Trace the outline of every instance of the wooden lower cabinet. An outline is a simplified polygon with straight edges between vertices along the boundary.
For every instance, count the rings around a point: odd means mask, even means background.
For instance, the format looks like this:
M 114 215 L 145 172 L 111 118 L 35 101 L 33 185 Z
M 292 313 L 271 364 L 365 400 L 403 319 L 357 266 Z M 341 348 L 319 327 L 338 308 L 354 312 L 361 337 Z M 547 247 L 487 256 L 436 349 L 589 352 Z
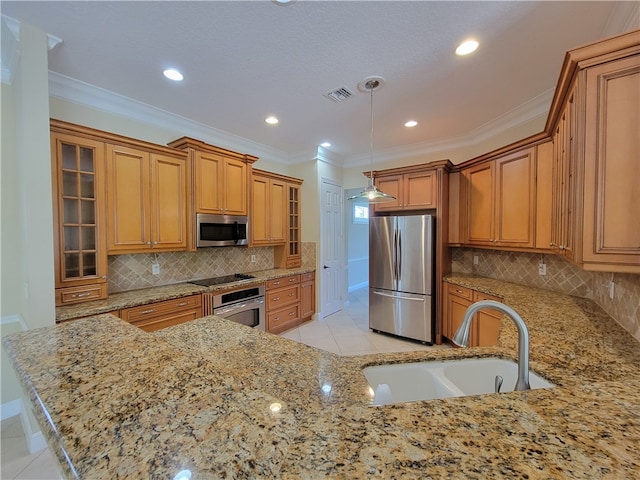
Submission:
M 273 333 L 280 333 L 297 326 L 310 319 L 314 312 L 314 272 L 297 275 L 293 275 L 271 280 L 266 283 L 266 331 Z
M 300 292 L 301 290 L 301 316 L 304 321 L 311 319 L 311 318 L 315 312 L 315 282 L 314 278 L 315 276 L 314 272 L 301 274 Z
M 154 331 L 187 322 L 203 316 L 201 294 L 190 296 L 123 309 L 120 312 L 120 317 L 133 325 L 138 327 L 148 332 Z
M 500 301 L 500 298 L 489 295 L 464 287 L 445 282 L 443 286 L 443 291 L 445 299 L 443 317 L 443 335 L 450 340 L 462 322 L 466 310 L 474 303 L 483 300 L 491 300 Z M 502 314 L 496 310 L 484 309 L 477 313 L 475 317 L 472 321 L 471 328 L 469 346 L 493 346 L 497 344 Z

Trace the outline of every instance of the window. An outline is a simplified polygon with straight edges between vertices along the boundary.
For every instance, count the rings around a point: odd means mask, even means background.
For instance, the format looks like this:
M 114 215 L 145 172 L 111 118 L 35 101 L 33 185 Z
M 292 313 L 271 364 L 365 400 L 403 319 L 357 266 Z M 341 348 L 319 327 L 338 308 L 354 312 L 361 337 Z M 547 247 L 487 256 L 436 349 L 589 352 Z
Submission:
M 369 216 L 368 211 L 369 210 L 368 205 L 358 204 L 353 203 L 353 224 L 367 224 Z

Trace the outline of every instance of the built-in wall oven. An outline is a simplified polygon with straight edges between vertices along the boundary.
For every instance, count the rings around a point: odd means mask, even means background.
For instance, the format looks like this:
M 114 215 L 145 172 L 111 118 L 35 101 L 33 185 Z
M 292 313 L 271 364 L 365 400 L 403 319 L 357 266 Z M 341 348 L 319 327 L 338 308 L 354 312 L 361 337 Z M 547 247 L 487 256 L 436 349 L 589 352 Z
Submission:
M 203 311 L 204 315 L 214 315 L 264 331 L 265 329 L 265 309 L 264 286 L 256 286 L 225 293 L 203 293 Z

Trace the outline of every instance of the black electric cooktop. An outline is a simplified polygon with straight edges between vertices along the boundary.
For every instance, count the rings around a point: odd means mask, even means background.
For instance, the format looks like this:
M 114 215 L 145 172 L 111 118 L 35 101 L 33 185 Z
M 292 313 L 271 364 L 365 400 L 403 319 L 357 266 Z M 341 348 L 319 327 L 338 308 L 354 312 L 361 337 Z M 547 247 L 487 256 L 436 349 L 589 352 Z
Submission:
M 218 285 L 235 282 L 240 280 L 251 279 L 255 278 L 254 276 L 246 274 L 234 274 L 223 276 L 189 281 L 189 283 L 207 287 L 209 286 Z

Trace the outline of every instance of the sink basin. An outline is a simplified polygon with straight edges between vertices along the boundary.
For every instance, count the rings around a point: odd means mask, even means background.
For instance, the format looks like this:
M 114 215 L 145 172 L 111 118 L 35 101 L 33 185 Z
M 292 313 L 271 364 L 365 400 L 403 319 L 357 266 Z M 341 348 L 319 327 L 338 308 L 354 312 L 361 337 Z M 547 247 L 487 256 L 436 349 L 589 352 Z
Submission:
M 513 391 L 517 380 L 517 363 L 511 360 L 494 357 L 486 358 L 471 358 L 456 360 L 421 362 L 372 366 L 364 368 L 363 372 L 373 392 L 373 404 L 378 405 L 482 394 L 494 394 L 496 374 L 503 377 L 501 392 Z M 530 389 L 549 388 L 555 386 L 534 372 L 530 371 Z

